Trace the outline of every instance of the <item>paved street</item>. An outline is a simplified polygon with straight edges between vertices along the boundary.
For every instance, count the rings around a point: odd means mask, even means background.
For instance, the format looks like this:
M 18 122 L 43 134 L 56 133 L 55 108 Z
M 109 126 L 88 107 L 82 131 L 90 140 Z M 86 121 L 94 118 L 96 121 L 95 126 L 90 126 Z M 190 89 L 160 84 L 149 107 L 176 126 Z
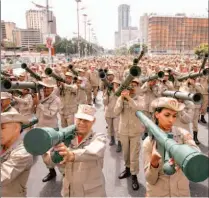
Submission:
M 109 144 L 109 140 L 108 140 L 105 154 L 104 169 L 103 169 L 106 180 L 106 188 L 107 196 L 112 197 L 144 197 L 145 193 L 145 182 L 143 170 L 142 166 L 142 162 L 140 161 L 140 173 L 138 176 L 140 184 L 140 189 L 134 192 L 131 187 L 131 178 L 122 180 L 120 180 L 117 178 L 120 172 L 124 170 L 124 165 L 122 155 L 115 152 L 116 146 L 110 147 Z M 56 180 L 45 183 L 42 182 L 42 178 L 47 174 L 48 174 L 48 170 L 42 161 L 42 157 L 36 157 L 35 162 L 32 168 L 28 183 L 28 197 L 60 197 L 60 194 L 62 182 L 62 178 L 58 170 Z M 97 132 L 102 132 L 106 133 L 106 123 L 104 117 L 103 107 L 100 92 L 100 99 L 95 106 L 96 106 L 97 110 L 97 120 L 94 129 Z M 191 183 L 191 189 L 192 197 L 208 197 L 208 180 L 200 183 Z M 200 147 L 203 153 L 208 154 L 208 126 L 199 124 L 200 133 L 199 138 L 201 143 Z M 140 155 L 140 159 L 143 157 Z

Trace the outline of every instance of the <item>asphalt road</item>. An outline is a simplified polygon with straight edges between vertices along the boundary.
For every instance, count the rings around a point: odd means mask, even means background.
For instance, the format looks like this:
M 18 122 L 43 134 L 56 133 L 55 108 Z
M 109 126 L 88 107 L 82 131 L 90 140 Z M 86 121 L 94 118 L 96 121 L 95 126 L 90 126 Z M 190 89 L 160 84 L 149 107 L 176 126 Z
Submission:
M 120 172 L 124 170 L 124 164 L 123 160 L 122 153 L 116 153 L 115 151 L 116 147 L 114 146 L 110 147 L 109 144 L 109 140 L 108 140 L 105 154 L 104 167 L 103 171 L 105 176 L 106 182 L 106 191 L 108 197 L 145 197 L 145 181 L 142 164 L 142 160 L 140 160 L 140 170 L 138 177 L 140 185 L 140 189 L 137 191 L 133 191 L 131 187 L 131 178 L 120 180 L 117 178 Z M 27 197 L 60 197 L 60 195 L 62 184 L 62 177 L 57 168 L 57 175 L 56 179 L 46 183 L 42 183 L 42 178 L 48 174 L 48 170 L 43 162 L 41 157 L 36 157 L 35 161 L 30 174 L 29 179 L 27 184 L 28 190 Z M 96 122 L 94 126 L 94 131 L 106 133 L 106 123 L 104 117 L 104 109 L 101 98 L 101 94 L 100 92 L 97 103 L 95 106 L 97 110 L 96 118 L 97 118 Z M 208 179 L 203 182 L 199 183 L 190 183 L 191 193 L 192 197 L 208 197 Z M 208 125 L 203 125 L 199 124 L 199 140 L 201 143 L 200 148 L 202 152 L 208 155 Z M 140 154 L 140 159 L 143 157 Z M 208 121 L 208 114 L 207 117 Z

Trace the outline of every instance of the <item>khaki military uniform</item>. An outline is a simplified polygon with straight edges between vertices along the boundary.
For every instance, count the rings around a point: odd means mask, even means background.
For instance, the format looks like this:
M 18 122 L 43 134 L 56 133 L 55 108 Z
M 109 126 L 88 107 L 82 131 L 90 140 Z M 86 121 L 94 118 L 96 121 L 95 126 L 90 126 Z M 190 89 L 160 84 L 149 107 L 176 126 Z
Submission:
M 102 171 L 103 167 L 103 162 L 106 145 L 106 138 L 104 134 L 98 133 L 92 133 L 94 132 L 88 134 L 86 138 L 79 143 L 76 136 L 70 143 L 69 150 L 73 151 L 75 155 L 75 161 L 65 164 L 65 175 L 63 179 L 63 184 L 61 193 L 63 197 L 106 197 L 105 186 L 105 181 L 104 176 Z M 49 167 L 50 163 L 53 167 L 53 163 L 51 160 L 50 155 L 50 151 L 44 156 L 44 161 Z
M 39 121 L 36 126 L 37 127 L 45 127 L 58 128 L 58 120 L 57 116 L 59 111 L 60 105 L 60 100 L 56 95 L 52 93 L 50 96 L 44 99 L 37 105 L 37 109 L 36 114 Z
M 209 98 L 208 89 L 209 88 L 208 85 L 209 81 L 208 76 L 206 77 L 201 77 L 200 79 L 200 83 L 202 86 L 202 92 L 201 92 L 203 96 L 203 100 L 201 108 L 201 115 L 205 115 L 207 111 L 208 103 L 208 99 L 209 101 L 208 96 Z
M 86 83 L 85 81 L 86 86 L 86 90 L 84 91 L 86 91 L 87 99 L 87 103 L 90 104 L 92 103 L 92 86 L 89 80 L 90 78 L 90 73 L 88 72 L 85 73 Z
M 60 115 L 61 117 L 61 124 L 63 128 L 73 124 L 74 122 L 74 115 L 77 111 L 78 105 L 77 96 L 77 92 L 78 90 L 77 85 L 70 85 L 64 84 L 64 88 L 63 93 L 60 97 L 61 101 Z
M 131 174 L 133 175 L 137 175 L 139 171 L 139 163 L 140 141 L 140 136 L 144 131 L 144 127 L 140 121 L 136 116 L 135 114 L 137 110 L 143 110 L 143 107 L 141 106 L 140 99 L 137 95 L 130 100 L 131 101 L 126 101 L 119 97 L 116 103 L 116 105 L 114 109 L 115 115 L 119 116 L 120 114 L 119 131 L 120 141 L 121 141 L 123 152 L 125 164 L 126 167 L 130 168 Z
M 174 174 L 170 176 L 169 175 L 165 175 L 163 171 L 163 163 L 160 159 L 160 163 L 158 168 L 153 168 L 150 163 L 151 157 L 152 156 L 153 144 L 155 140 L 153 140 L 149 137 L 144 140 L 143 143 L 144 168 L 145 173 L 146 185 L 146 196 L 149 197 L 190 197 L 190 193 L 189 182 L 187 178 L 185 176 L 181 169 L 180 169 Z M 174 136 L 174 139 L 177 143 L 182 144 L 187 144 L 193 147 L 198 150 L 199 150 L 192 138 L 192 137 L 189 132 L 181 128 L 175 127 L 173 127 L 172 132 Z
M 180 91 L 184 92 L 197 93 L 197 92 L 200 93 L 202 92 L 202 87 L 199 83 L 195 83 L 195 85 L 194 86 L 190 86 L 186 84 L 188 83 L 183 83 L 179 90 Z M 199 132 L 198 131 L 198 122 L 200 114 L 200 112 L 201 104 L 195 104 L 195 106 L 193 120 L 192 125 L 193 123 L 193 131 Z
M 91 85 L 93 90 L 93 95 L 95 99 L 96 97 L 98 92 L 98 88 L 100 83 L 100 79 L 98 73 L 98 71 L 94 70 L 96 71 L 91 72 L 90 70 L 89 77 L 89 81 Z
M 193 102 L 186 100 L 184 100 L 185 107 L 182 111 L 178 112 L 176 122 L 173 124 L 177 127 L 180 127 L 190 132 L 190 123 L 192 123 L 194 115 L 195 106 Z
M 14 145 L 2 155 L 1 156 L 1 196 L 4 197 L 26 197 L 27 190 L 26 187 L 30 171 L 30 169 L 33 163 L 33 156 L 26 152 L 22 142 L 17 143 L 19 144 Z
M 14 97 L 14 98 L 18 103 L 18 110 L 20 113 L 20 114 L 30 117 L 34 116 L 33 115 L 33 99 L 31 95 L 32 94 L 26 94 L 26 95 L 20 98 L 18 97 Z
M 119 125 L 119 116 L 116 115 L 114 111 L 114 108 L 116 104 L 118 97 L 114 95 L 114 94 L 112 91 L 110 95 L 107 94 L 107 91 L 106 91 L 103 97 L 103 101 L 105 108 L 105 117 L 108 127 L 108 132 L 109 136 L 114 136 L 119 141 L 118 129 Z

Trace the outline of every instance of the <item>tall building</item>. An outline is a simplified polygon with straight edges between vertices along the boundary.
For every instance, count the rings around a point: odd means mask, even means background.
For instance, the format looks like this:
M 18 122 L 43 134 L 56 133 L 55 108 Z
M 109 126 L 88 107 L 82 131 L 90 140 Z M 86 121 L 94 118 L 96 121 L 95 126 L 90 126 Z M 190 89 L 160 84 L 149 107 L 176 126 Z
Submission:
M 127 45 L 125 44 L 129 43 L 129 41 L 134 40 L 138 38 L 139 38 L 139 31 L 137 27 L 130 27 L 129 29 L 125 30 L 121 30 L 120 35 L 120 45 Z
M 6 39 L 6 34 L 5 23 L 2 19 L 1 22 L 1 41 L 5 39 Z
M 117 49 L 120 45 L 120 37 L 119 32 L 115 32 L 115 46 Z
M 48 33 L 47 13 L 45 10 L 29 10 L 27 11 L 26 12 L 26 17 L 27 29 L 36 29 L 40 30 L 41 34 L 45 34 Z M 54 16 L 52 11 L 49 11 L 48 18 L 50 22 L 50 27 L 49 29 L 50 33 L 55 34 L 56 34 L 56 17 Z
M 5 27 L 6 35 L 6 39 L 10 42 L 14 42 L 14 31 L 16 28 L 16 24 L 13 22 L 5 22 Z
M 147 13 L 145 14 L 144 15 L 140 17 L 140 23 L 139 27 L 141 28 L 139 28 L 140 34 L 140 40 L 141 44 L 145 44 L 148 45 L 148 31 L 149 17 Z
M 13 32 L 15 32 L 15 41 L 17 46 L 20 47 L 26 47 L 30 49 L 33 48 L 35 48 L 35 46 L 42 43 L 41 40 L 41 35 L 39 30 L 33 29 L 17 29 Z
M 174 16 L 151 15 L 149 18 L 148 37 L 148 48 L 149 52 L 154 53 L 177 54 L 183 52 L 186 54 L 192 54 L 195 47 L 196 47 L 202 43 L 208 43 L 208 17 L 199 17 L 195 16 L 189 17 L 184 14 L 178 14 Z
M 130 6 L 125 4 L 123 4 L 119 6 L 118 9 L 118 30 L 119 32 L 124 29 L 128 29 L 130 25 Z

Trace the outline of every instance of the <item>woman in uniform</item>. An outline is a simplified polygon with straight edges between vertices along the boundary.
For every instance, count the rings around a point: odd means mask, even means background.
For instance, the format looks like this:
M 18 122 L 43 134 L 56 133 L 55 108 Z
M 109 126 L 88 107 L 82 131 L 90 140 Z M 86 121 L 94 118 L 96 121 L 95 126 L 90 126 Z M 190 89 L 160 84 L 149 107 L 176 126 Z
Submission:
M 157 151 L 156 146 L 156 142 L 153 137 L 149 137 L 144 140 L 143 145 L 144 167 L 146 182 L 146 197 L 189 197 L 190 195 L 189 182 L 180 168 L 176 166 L 176 173 L 172 175 L 165 175 L 163 171 L 163 163 L 161 159 L 161 155 Z M 176 142 L 180 144 L 187 144 L 196 149 L 199 150 L 194 141 L 190 133 L 184 129 L 177 127 L 173 126 L 175 121 L 176 121 L 177 113 L 183 110 L 185 106 L 183 103 L 179 103 L 176 99 L 171 98 L 161 97 L 153 101 L 151 105 L 153 109 L 155 122 L 161 130 L 167 133 L 173 132 L 173 137 Z M 170 162 L 174 163 L 173 160 Z

